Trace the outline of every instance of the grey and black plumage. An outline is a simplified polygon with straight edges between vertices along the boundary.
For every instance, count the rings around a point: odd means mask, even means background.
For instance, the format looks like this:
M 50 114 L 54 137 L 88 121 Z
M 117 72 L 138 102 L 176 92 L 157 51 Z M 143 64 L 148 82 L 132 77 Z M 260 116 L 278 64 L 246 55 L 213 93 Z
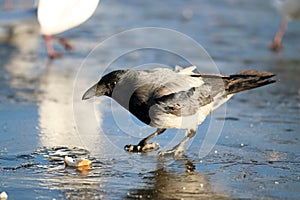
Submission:
M 82 98 L 84 100 L 97 96 L 105 95 L 112 98 L 143 122 L 158 129 L 154 133 L 144 139 L 137 145 L 126 145 L 125 150 L 133 152 L 144 152 L 155 149 L 158 143 L 147 144 L 149 140 L 164 132 L 167 128 L 187 129 L 186 137 L 177 145 L 171 150 L 159 154 L 173 153 L 176 157 L 184 152 L 184 144 L 195 135 L 197 127 L 202 123 L 211 112 L 231 98 L 236 93 L 266 85 L 275 82 L 272 78 L 274 74 L 267 72 L 252 70 L 248 70 L 232 75 L 226 75 L 204 74 L 193 73 L 194 66 L 176 72 L 166 68 L 159 68 L 148 70 L 117 70 L 109 73 L 102 77 L 99 82 L 86 91 Z

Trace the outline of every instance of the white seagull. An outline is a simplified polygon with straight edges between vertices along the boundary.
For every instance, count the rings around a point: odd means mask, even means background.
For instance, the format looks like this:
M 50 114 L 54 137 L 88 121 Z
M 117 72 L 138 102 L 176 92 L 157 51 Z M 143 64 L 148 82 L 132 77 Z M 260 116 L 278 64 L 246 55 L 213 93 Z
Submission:
M 64 38 L 60 37 L 53 37 L 52 35 L 58 34 L 65 31 L 77 26 L 89 19 L 96 9 L 100 0 L 39 0 L 37 8 L 37 16 L 39 24 L 41 29 L 41 33 L 44 37 L 46 42 L 47 51 L 50 58 L 57 58 L 62 56 L 62 53 L 55 52 L 52 45 L 51 40 L 56 38 L 66 49 L 71 50 L 73 49 L 72 45 Z
M 279 51 L 281 48 L 282 47 L 281 42 L 284 34 L 287 27 L 288 21 L 291 20 L 296 19 L 300 19 L 300 0 L 276 0 L 275 3 L 276 6 L 279 11 L 283 16 L 283 18 L 280 26 L 273 40 L 273 42 L 271 46 L 271 49 L 275 51 Z

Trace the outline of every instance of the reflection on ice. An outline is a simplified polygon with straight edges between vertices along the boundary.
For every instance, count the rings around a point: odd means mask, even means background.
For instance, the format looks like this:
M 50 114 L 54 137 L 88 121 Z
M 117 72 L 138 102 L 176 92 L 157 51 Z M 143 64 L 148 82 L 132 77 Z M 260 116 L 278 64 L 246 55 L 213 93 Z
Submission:
M 179 172 L 175 170 L 171 170 L 166 168 L 160 168 L 149 175 L 143 177 L 146 181 L 151 183 L 151 187 L 147 188 L 135 189 L 130 189 L 125 198 L 126 199 L 138 199 L 136 198 L 145 199 L 200 199 L 204 198 L 209 199 L 229 199 L 229 197 L 225 195 L 215 193 L 212 188 L 207 178 L 203 174 L 193 170 L 187 170 L 195 167 L 194 165 L 192 168 L 192 162 L 183 160 L 176 162 L 174 168 L 178 168 L 181 164 L 185 162 L 186 173 Z
M 41 91 L 41 95 L 38 98 L 38 104 L 39 122 L 41 130 L 40 135 L 40 140 L 41 146 L 57 146 L 82 147 L 90 151 L 94 155 L 96 154 L 100 156 L 106 151 L 110 151 L 109 143 L 101 131 L 102 117 L 98 109 L 95 108 L 93 103 L 83 103 L 81 97 L 84 91 L 88 86 L 87 81 L 80 78 L 75 79 L 75 72 L 73 69 L 62 69 L 61 66 L 54 66 L 47 66 L 50 68 L 47 72 L 41 79 L 39 90 Z M 74 79 L 76 82 L 78 87 L 74 88 Z
M 43 92 L 39 98 L 38 113 L 39 111 L 39 120 L 41 131 L 40 138 L 41 146 L 83 146 L 83 145 L 78 136 L 75 128 L 76 128 L 73 117 L 72 98 L 72 79 L 69 78 L 67 72 L 58 71 L 50 70 L 51 71 L 44 76 L 43 82 L 41 82 L 40 89 Z

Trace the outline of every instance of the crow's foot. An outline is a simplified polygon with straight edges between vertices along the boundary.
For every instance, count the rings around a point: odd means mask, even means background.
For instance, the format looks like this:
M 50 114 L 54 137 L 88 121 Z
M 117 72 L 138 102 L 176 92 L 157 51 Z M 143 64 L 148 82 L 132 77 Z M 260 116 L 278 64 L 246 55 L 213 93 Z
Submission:
M 138 153 L 143 152 L 141 153 L 151 152 L 159 149 L 160 147 L 159 143 L 155 142 L 154 142 L 152 143 L 151 143 L 143 145 L 137 144 L 139 145 L 133 145 L 131 144 L 125 145 L 124 150 L 130 152 L 134 153 Z

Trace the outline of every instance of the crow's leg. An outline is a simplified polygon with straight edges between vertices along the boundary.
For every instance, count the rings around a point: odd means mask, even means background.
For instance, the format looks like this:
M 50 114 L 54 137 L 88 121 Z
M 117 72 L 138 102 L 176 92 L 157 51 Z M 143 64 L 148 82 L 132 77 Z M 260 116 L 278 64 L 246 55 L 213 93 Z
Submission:
M 156 150 L 160 148 L 160 147 L 159 143 L 155 142 L 148 144 L 147 142 L 152 139 L 163 133 L 166 129 L 157 129 L 156 131 L 147 137 L 142 140 L 136 145 L 129 144 L 124 147 L 124 151 L 125 150 L 129 152 L 148 152 Z
M 174 157 L 178 157 L 182 156 L 182 155 L 184 151 L 184 146 L 191 138 L 195 136 L 196 132 L 196 130 L 194 129 L 189 129 L 188 128 L 187 133 L 185 137 L 180 143 L 175 146 L 170 150 L 164 151 L 159 152 L 160 157 L 161 156 L 168 155 L 173 155 Z

